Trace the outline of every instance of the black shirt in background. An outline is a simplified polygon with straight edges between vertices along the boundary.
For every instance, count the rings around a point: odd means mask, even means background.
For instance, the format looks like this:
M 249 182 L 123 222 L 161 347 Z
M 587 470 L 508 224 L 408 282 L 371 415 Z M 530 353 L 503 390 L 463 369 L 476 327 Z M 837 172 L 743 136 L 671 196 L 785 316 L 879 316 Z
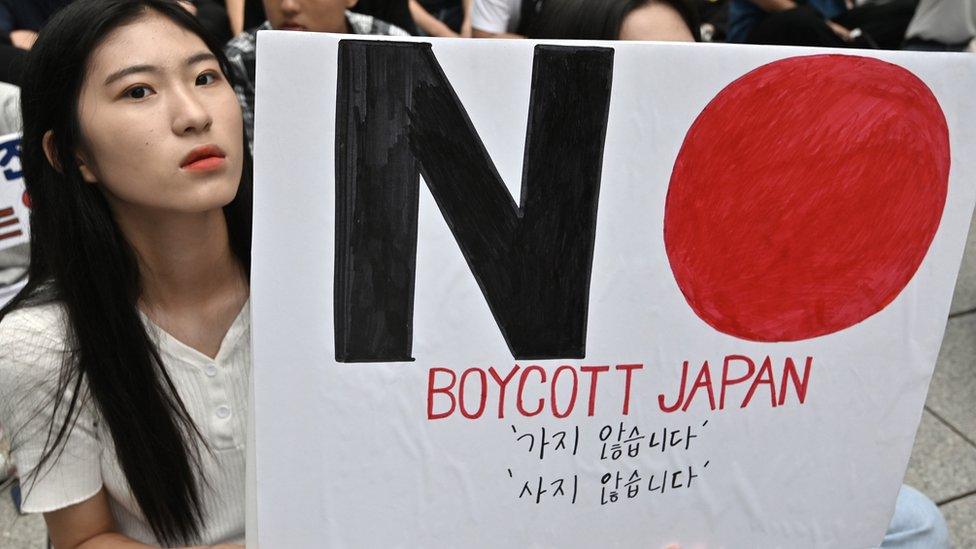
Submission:
M 267 19 L 264 9 L 262 0 L 245 0 L 244 7 L 244 25 L 243 27 L 245 31 L 262 25 Z
M 352 10 L 353 11 L 369 15 L 401 28 L 412 35 L 417 35 L 417 29 L 409 11 L 408 0 L 360 0 Z
M 419 0 L 419 2 L 426 10 L 432 14 L 435 14 L 440 11 L 451 8 L 462 8 L 461 0 Z
M 5 38 L 12 30 L 39 30 L 55 12 L 69 4 L 72 0 L 0 0 L 0 32 Z

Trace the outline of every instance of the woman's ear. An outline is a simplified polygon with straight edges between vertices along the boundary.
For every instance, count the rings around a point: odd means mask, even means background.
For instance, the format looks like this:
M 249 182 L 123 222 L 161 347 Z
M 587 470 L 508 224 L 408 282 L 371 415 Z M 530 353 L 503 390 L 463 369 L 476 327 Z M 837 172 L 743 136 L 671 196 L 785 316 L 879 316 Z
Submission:
M 47 130 L 43 136 L 42 141 L 42 148 L 49 164 L 59 173 L 64 173 L 57 158 L 57 152 L 53 142 L 54 136 L 52 130 Z
M 54 142 L 54 135 L 52 130 L 47 130 L 42 139 L 42 147 L 49 164 L 60 173 L 64 173 L 58 157 L 58 152 Z M 89 167 L 83 155 L 79 153 L 76 157 L 77 166 L 84 180 L 88 183 L 96 183 L 97 179 Z

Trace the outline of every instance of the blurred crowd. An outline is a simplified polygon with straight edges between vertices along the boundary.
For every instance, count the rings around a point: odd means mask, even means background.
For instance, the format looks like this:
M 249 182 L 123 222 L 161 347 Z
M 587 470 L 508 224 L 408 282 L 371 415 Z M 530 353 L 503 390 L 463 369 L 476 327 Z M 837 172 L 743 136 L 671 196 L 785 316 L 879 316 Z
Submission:
M 950 51 L 972 50 L 976 33 L 976 0 L 358 0 L 175 0 L 192 13 L 225 46 L 239 82 L 237 90 L 248 127 L 248 138 L 252 138 L 256 32 L 266 29 L 341 33 L 446 37 L 688 41 L 727 42 L 757 44 Z M 16 132 L 19 124 L 18 95 L 19 76 L 27 54 L 47 19 L 72 0 L 0 0 L 0 133 Z

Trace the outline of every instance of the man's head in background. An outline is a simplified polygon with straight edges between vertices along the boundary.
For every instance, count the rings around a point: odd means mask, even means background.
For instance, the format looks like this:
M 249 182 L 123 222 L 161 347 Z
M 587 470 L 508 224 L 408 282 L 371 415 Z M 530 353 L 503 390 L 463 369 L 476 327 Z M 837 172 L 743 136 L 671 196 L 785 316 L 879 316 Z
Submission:
M 321 32 L 342 33 L 350 32 L 345 14 L 346 10 L 356 5 L 357 0 L 263 0 L 267 17 L 273 28 L 279 30 L 291 30 Z

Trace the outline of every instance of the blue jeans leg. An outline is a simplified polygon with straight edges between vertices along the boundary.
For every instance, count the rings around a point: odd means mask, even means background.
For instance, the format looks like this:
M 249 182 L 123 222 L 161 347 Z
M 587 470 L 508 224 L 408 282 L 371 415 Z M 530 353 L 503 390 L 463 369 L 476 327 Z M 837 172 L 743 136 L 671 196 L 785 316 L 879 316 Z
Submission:
M 949 538 L 948 529 L 943 517 L 937 506 L 926 496 L 914 489 L 906 485 L 902 485 L 896 503 L 895 511 L 881 546 L 884 549 L 949 549 Z

